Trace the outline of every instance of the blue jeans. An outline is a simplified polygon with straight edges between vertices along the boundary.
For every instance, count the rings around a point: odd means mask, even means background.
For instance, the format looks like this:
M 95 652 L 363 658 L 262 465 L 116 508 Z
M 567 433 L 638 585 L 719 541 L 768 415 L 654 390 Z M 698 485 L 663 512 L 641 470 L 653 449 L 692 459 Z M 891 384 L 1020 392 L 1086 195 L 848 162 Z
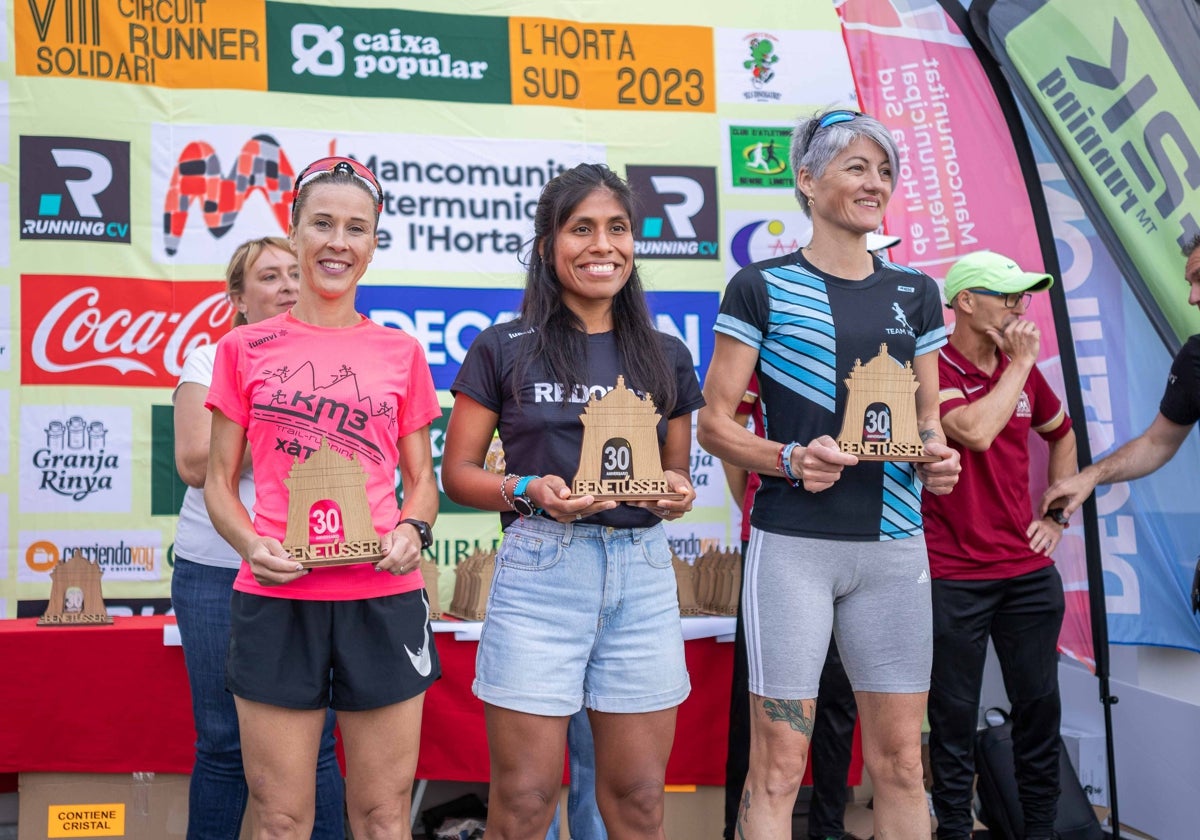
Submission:
M 568 759 L 570 780 L 568 796 L 568 827 L 571 840 L 607 840 L 607 834 L 597 806 L 595 791 L 596 776 L 594 743 L 586 708 L 582 708 L 570 717 L 568 725 Z M 560 840 L 560 809 L 556 807 L 555 814 L 546 840 Z
M 171 583 L 172 603 L 180 633 L 191 690 L 196 735 L 196 758 L 190 781 L 187 840 L 238 840 L 248 793 L 243 768 L 236 711 L 233 697 L 225 689 L 225 663 L 230 631 L 230 597 L 237 570 L 198 564 L 177 556 Z M 334 714 L 330 709 L 323 734 L 316 775 L 316 813 L 312 837 L 321 840 L 344 840 L 344 784 L 334 749 Z

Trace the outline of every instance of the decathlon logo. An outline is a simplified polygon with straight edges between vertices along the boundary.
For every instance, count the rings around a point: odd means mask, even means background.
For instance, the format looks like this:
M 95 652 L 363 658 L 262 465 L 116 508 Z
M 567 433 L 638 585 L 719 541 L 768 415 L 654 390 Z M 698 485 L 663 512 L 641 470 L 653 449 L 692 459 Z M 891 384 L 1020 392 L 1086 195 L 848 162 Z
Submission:
M 315 76 L 328 77 L 336 77 L 341 75 L 345 68 L 345 52 L 340 40 L 344 32 L 343 26 L 335 26 L 331 29 L 318 24 L 301 23 L 293 26 L 291 32 L 291 51 L 295 60 L 292 66 L 293 73 L 297 74 L 308 73 Z
M 629 183 L 642 202 L 642 222 L 639 236 L 635 241 L 635 252 L 638 256 L 668 259 L 717 259 L 719 255 L 716 197 L 716 170 L 711 167 L 655 167 L 631 165 L 626 168 Z
M 20 137 L 21 163 L 20 208 L 22 219 L 20 233 L 22 239 L 81 240 L 130 243 L 129 143 L 83 138 L 45 137 Z

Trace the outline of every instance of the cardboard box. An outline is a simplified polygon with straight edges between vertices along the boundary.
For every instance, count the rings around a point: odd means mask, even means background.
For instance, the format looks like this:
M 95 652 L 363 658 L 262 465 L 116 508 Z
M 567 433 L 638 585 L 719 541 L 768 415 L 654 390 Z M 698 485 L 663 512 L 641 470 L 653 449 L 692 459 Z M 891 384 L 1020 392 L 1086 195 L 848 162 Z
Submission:
M 707 837 L 719 837 L 724 827 L 724 810 L 725 792 L 723 787 L 715 786 L 671 785 L 666 788 L 664 800 L 664 830 L 668 840 L 694 840 Z
M 1089 801 L 1092 805 L 1105 807 L 1109 806 L 1107 759 L 1107 745 L 1103 733 L 1085 731 L 1063 726 L 1061 730 L 1061 736 L 1069 757 Z
M 49 840 L 53 838 L 91 838 L 114 837 L 132 840 L 166 840 L 185 837 L 188 817 L 188 775 L 144 773 L 123 774 L 21 773 L 19 777 L 19 807 L 18 840 Z
M 668 785 L 665 790 L 664 803 L 664 830 L 668 840 L 695 840 L 699 838 L 719 837 L 724 829 L 724 788 L 716 786 Z M 563 840 L 568 840 L 568 822 L 567 817 L 568 787 L 563 785 L 560 802 L 561 811 L 560 836 Z

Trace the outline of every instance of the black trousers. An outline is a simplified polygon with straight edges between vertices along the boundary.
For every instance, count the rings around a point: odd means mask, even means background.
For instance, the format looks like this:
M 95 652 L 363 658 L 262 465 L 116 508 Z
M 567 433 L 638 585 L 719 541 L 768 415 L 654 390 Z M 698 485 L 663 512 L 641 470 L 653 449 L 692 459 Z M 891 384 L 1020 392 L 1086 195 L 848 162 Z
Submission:
M 843 667 L 835 641 L 831 639 L 826 661 L 821 674 L 816 715 L 810 749 L 813 783 L 813 791 L 808 820 L 808 835 L 813 838 L 840 837 L 844 832 L 843 822 L 847 797 L 847 781 L 852 755 L 852 742 L 857 710 L 852 688 Z M 747 655 L 741 607 L 739 599 L 734 655 L 725 786 L 725 840 L 734 840 L 737 815 L 748 769 L 750 745 L 750 716 Z
M 938 840 L 970 838 L 972 826 L 971 805 L 974 776 L 974 739 L 977 728 L 982 677 L 989 635 L 996 651 L 1011 707 L 1016 778 L 1025 821 L 1025 838 L 1052 838 L 1059 793 L 1059 733 L 1061 709 L 1058 681 L 1057 641 L 1064 614 L 1064 597 L 1060 573 L 1051 565 L 1036 572 L 1005 580 L 933 580 L 932 587 L 934 646 L 928 710 L 933 781 L 932 799 L 938 821 Z

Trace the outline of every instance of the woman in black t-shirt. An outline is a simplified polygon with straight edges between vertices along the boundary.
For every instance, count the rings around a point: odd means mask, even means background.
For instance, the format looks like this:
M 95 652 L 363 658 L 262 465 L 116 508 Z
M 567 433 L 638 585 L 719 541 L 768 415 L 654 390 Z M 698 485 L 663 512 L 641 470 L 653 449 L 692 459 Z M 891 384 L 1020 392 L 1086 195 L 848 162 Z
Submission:
M 446 494 L 459 503 L 501 512 L 506 535 L 499 551 L 478 656 L 473 692 L 485 701 L 492 771 L 488 831 L 500 838 L 544 838 L 558 799 L 568 719 L 582 706 L 587 706 L 596 744 L 597 800 L 610 834 L 662 837 L 662 792 L 678 706 L 689 692 L 671 556 L 660 520 L 678 518 L 691 508 L 695 493 L 690 483 L 691 412 L 703 404 L 690 355 L 682 342 L 654 330 L 633 260 L 632 200 L 628 185 L 604 165 L 582 164 L 550 181 L 540 195 L 520 319 L 485 330 L 473 343 L 454 386 L 455 399 L 442 463 Z M 587 400 L 624 387 L 652 401 L 652 406 L 613 394 L 651 415 L 668 490 L 681 498 L 623 502 L 586 495 L 573 499 L 570 484 L 579 466 Z M 500 478 L 483 468 L 488 445 L 499 429 L 510 474 Z M 615 470 L 630 452 L 614 438 L 605 442 Z

